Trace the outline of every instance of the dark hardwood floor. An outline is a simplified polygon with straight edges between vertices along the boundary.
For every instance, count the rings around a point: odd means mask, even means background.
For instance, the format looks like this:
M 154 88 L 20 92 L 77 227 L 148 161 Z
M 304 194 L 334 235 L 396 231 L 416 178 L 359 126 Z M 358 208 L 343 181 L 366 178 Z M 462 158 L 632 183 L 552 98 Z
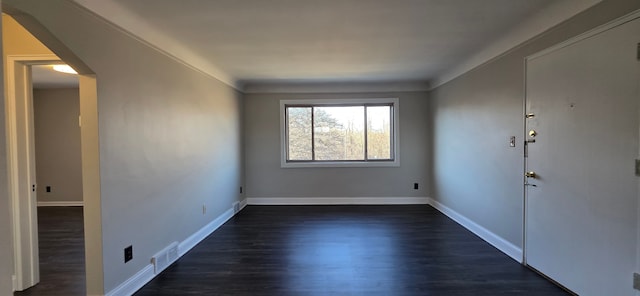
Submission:
M 136 293 L 135 296 L 156 295 L 429 295 L 569 295 L 555 285 L 516 262 L 437 211 L 429 206 L 249 206 Z
M 249 206 L 228 222 L 134 295 L 140 296 L 153 295 L 408 295 L 569 295 L 558 287 L 508 257 L 429 206 Z M 38 209 L 39 227 L 41 282 L 36 286 L 14 295 L 85 295 L 85 288 L 82 207 L 43 207 Z
M 16 292 L 13 294 L 23 296 L 30 295 L 64 296 L 77 295 L 85 295 L 85 270 L 83 220 L 83 207 L 38 207 L 39 258 L 40 262 L 40 283 L 22 292 Z

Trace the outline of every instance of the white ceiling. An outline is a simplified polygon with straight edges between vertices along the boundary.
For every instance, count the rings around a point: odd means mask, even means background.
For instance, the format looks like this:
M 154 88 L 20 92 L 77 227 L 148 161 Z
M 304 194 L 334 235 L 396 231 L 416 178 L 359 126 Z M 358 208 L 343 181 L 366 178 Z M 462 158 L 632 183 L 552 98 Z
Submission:
M 231 85 L 297 82 L 301 83 L 318 82 L 442 81 L 445 76 L 456 76 L 453 72 L 472 67 L 526 40 L 599 1 L 593 0 L 291 0 L 81 0 L 74 1 L 161 50 Z
M 52 65 L 32 65 L 32 80 L 33 88 L 37 89 L 56 88 L 77 88 L 79 83 L 78 75 L 58 72 L 53 70 Z

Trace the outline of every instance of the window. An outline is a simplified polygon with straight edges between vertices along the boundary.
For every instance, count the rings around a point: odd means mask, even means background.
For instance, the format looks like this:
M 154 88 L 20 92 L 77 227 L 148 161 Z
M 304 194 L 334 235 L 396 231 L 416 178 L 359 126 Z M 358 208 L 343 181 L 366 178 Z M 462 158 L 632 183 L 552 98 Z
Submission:
M 397 119 L 398 99 L 361 99 L 359 100 L 281 100 L 282 136 L 283 142 L 281 163 L 283 167 L 350 166 L 398 166 L 397 143 Z

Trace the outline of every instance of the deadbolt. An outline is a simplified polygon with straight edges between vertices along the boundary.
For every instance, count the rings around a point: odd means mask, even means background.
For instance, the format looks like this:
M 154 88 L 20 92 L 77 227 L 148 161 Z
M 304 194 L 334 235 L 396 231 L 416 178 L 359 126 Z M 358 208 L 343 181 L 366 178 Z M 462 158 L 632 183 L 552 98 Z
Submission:
M 536 178 L 536 176 L 537 176 L 535 172 L 531 171 L 529 171 L 525 173 L 525 177 L 530 178 Z
M 538 133 L 534 130 L 530 130 L 528 133 L 530 137 L 535 137 L 537 134 Z
M 525 115 L 525 118 L 530 119 L 535 117 L 535 114 L 533 113 L 529 113 Z

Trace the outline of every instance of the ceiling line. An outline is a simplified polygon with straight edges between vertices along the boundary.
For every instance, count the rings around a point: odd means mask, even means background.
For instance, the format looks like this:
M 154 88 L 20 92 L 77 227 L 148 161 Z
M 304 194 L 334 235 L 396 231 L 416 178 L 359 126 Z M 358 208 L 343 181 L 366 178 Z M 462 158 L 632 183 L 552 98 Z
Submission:
M 178 45 L 172 38 L 168 37 L 112 0 L 102 0 L 101 10 L 94 11 L 82 5 L 83 0 L 66 0 L 78 8 L 146 45 L 186 66 L 222 82 L 241 92 L 246 92 L 247 88 L 241 81 L 215 66 L 213 62 L 203 58 L 183 46 Z M 452 67 L 443 74 L 431 79 L 430 89 L 436 88 L 506 53 L 520 45 L 571 17 L 602 1 L 600 0 L 563 0 L 555 2 L 526 19 L 496 41 L 491 43 L 482 50 Z M 119 16 L 118 20 L 111 21 L 102 16 L 105 13 Z M 166 48 L 167 44 L 172 44 L 173 48 Z M 277 83 L 276 88 L 282 88 L 281 84 Z M 161 43 L 164 47 L 155 46 Z
M 603 0 L 565 0 L 554 2 L 549 6 L 541 10 L 533 16 L 525 20 L 498 40 L 490 44 L 480 51 L 443 74 L 432 80 L 432 90 L 450 81 L 507 53 L 520 45 L 554 27 L 566 20 L 591 7 Z
M 201 60 L 196 63 L 184 58 L 179 54 L 175 54 L 158 46 L 153 43 L 115 23 L 110 21 L 96 12 L 95 12 L 75 1 L 71 0 L 65 0 L 74 7 L 86 13 L 107 25 L 123 33 L 137 41 L 166 56 L 183 65 L 202 74 L 215 79 L 239 91 L 243 91 L 242 85 L 233 77 L 201 58 L 197 58 Z M 112 1 L 108 0 L 103 0 L 102 4 L 109 3 L 111 9 L 116 10 L 118 14 L 130 20 L 134 19 L 127 10 L 120 7 Z M 156 38 L 167 39 L 171 39 L 165 37 L 161 34 L 155 33 Z M 194 64 L 207 64 L 209 67 L 199 67 Z M 147 30 L 157 31 L 150 26 L 145 26 Z M 183 47 L 181 51 L 190 51 L 184 48 Z

